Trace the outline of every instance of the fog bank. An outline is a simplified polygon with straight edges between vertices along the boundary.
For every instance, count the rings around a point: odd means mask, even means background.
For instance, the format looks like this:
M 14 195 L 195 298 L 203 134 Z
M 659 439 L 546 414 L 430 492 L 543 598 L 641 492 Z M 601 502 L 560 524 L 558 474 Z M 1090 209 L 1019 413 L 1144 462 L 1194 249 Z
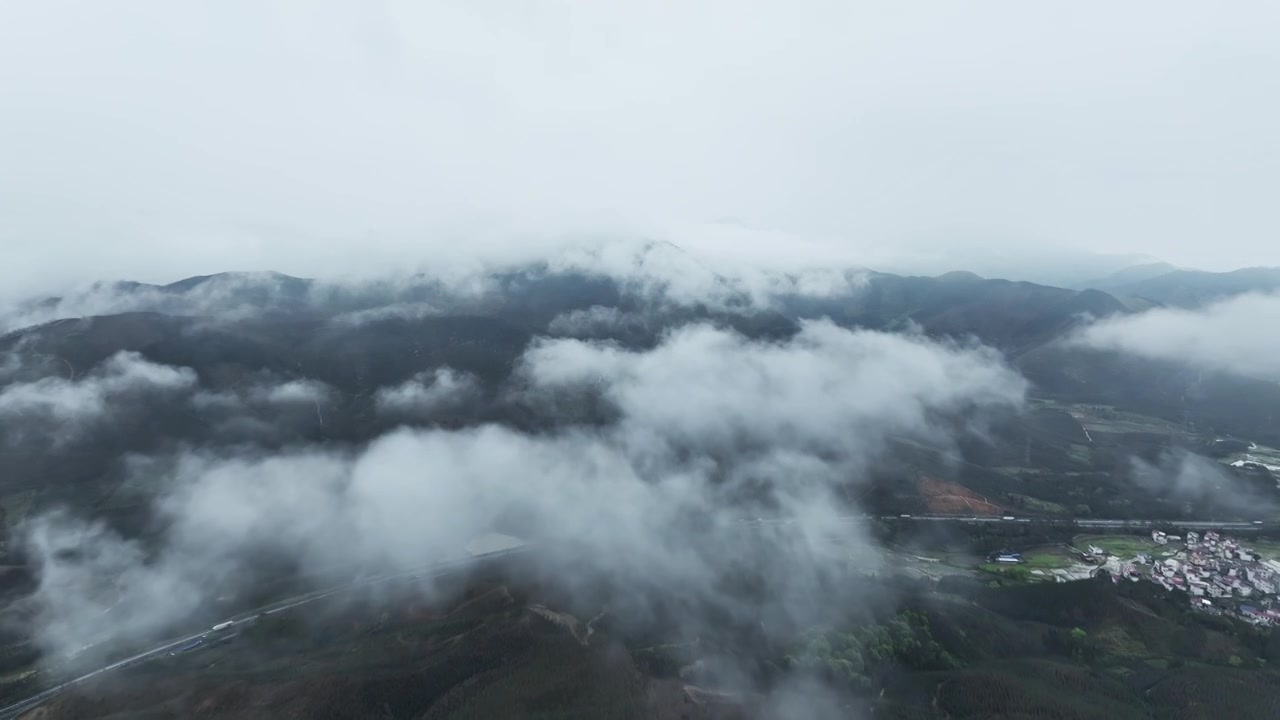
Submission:
M 786 342 L 749 341 L 729 331 L 694 325 L 675 333 L 651 351 L 624 351 L 610 344 L 568 339 L 541 341 L 526 353 L 512 391 L 545 403 L 575 403 L 590 396 L 612 408 L 614 423 L 569 425 L 552 432 L 531 435 L 493 425 L 454 430 L 401 428 L 351 453 L 307 446 L 275 453 L 193 447 L 133 465 L 131 472 L 162 488 L 154 505 L 169 527 L 150 548 L 72 514 L 54 513 L 28 523 L 27 543 L 39 569 L 40 586 L 28 605 L 45 649 L 64 654 L 90 642 L 106 644 L 158 632 L 208 605 L 213 596 L 233 594 L 264 558 L 287 558 L 313 570 L 349 563 L 370 571 L 416 567 L 457 553 L 471 537 L 495 530 L 515 533 L 539 544 L 533 560 L 571 585 L 640 577 L 653 589 L 678 587 L 689 599 L 763 622 L 807 617 L 823 604 L 815 590 L 841 559 L 872 551 L 856 526 L 838 518 L 851 509 L 845 490 L 856 488 L 890 436 L 925 437 L 937 442 L 964 430 L 959 418 L 984 408 L 1018 406 L 1026 384 L 990 351 L 913 337 L 847 330 L 817 321 Z M 736 566 L 766 569 L 776 586 L 762 606 L 722 592 L 718 579 Z M 466 383 L 446 373 L 387 391 L 394 404 L 434 403 Z M 760 515 L 797 519 L 791 531 L 764 545 L 742 543 L 743 520 Z M 314 400 L 304 387 L 284 384 L 271 394 Z M 557 553 L 555 547 L 575 547 L 573 567 Z

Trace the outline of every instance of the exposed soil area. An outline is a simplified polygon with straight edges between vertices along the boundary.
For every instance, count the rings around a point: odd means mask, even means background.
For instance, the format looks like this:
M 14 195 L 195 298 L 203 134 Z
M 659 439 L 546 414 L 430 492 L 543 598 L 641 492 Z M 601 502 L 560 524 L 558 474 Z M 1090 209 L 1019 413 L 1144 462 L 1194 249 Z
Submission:
M 1001 515 L 1005 512 L 1004 508 L 992 502 L 959 484 L 924 476 L 918 482 L 918 490 L 929 512 L 939 514 L 964 514 L 994 516 Z

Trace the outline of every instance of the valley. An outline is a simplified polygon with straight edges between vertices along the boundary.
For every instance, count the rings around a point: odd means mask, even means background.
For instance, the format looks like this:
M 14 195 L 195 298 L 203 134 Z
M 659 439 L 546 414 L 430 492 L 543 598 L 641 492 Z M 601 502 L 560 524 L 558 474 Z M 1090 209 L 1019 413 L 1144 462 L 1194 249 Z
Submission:
M 1061 692 L 1039 672 L 1083 672 L 1116 683 L 1105 703 L 1143 706 L 1125 682 L 1172 683 L 1182 667 L 1260 668 L 1266 656 L 1267 594 L 1196 612 L 1156 567 L 1190 557 L 1150 552 L 1153 534 L 1222 532 L 1263 550 L 1280 534 L 1280 496 L 1265 433 L 1238 438 L 1204 420 L 1231 397 L 1205 392 L 1176 412 L 1133 398 L 1121 373 L 1108 397 L 1030 384 L 1024 404 L 949 409 L 930 421 L 934 430 L 889 431 L 862 468 L 829 480 L 835 502 L 822 510 L 772 489 L 785 474 L 746 482 L 713 474 L 708 488 L 733 488 L 725 503 L 658 516 L 662 532 L 693 533 L 714 593 L 682 599 L 619 562 L 635 545 L 607 554 L 583 539 L 603 532 L 592 522 L 563 534 L 512 502 L 471 528 L 483 537 L 522 536 L 537 552 L 494 564 L 419 569 L 375 552 L 376 564 L 315 563 L 268 552 L 238 577 L 213 568 L 196 624 L 177 616 L 122 645 L 116 635 L 144 607 L 126 581 L 78 589 L 101 617 L 62 662 L 51 662 L 22 631 L 4 637 L 0 689 L 9 717 L 72 717 L 92 703 L 120 714 L 196 712 L 232 718 L 318 712 L 295 691 L 342 673 L 342 696 L 317 694 L 314 701 L 354 712 L 375 682 L 417 683 L 429 671 L 432 693 L 399 695 L 393 715 L 471 718 L 497 693 L 505 706 L 588 707 L 621 717 L 642 706 L 646 717 L 743 717 L 798 673 L 820 684 L 836 704 L 906 718 L 920 712 L 914 683 L 933 683 L 927 703 L 961 711 L 991 684 L 1014 683 L 990 697 L 1032 698 Z M 546 433 L 606 433 L 630 412 L 607 392 L 530 390 L 529 362 L 549 342 L 576 349 L 605 341 L 561 337 L 568 315 L 602 307 L 649 318 L 602 337 L 636 359 L 663 351 L 690 326 L 753 349 L 826 333 L 885 333 L 905 311 L 925 332 L 914 343 L 950 343 L 960 331 L 998 348 L 1017 365 L 1051 351 L 1070 363 L 1076 351 L 1054 349 L 1071 331 L 1077 301 L 1123 313 L 1094 294 L 969 278 L 900 278 L 879 274 L 838 305 L 783 295 L 770 310 L 649 309 L 606 276 L 529 272 L 507 275 L 501 292 L 479 297 L 423 289 L 446 315 L 368 314 L 399 302 L 394 295 L 316 293 L 309 280 L 212 276 L 144 292 L 131 302 L 181 306 L 192 289 L 267 283 L 262 316 L 194 323 L 180 315 L 136 311 L 21 329 L 0 340 L 20 369 L 9 388 L 58 384 L 99 394 L 116 408 L 109 422 L 46 427 L 43 441 L 17 425 L 6 429 L 0 495 L 5 531 L 3 586 L 10 618 L 34 617 L 29 598 L 48 572 L 29 560 L 31 527 L 56 509 L 96 519 L 108 544 L 124 540 L 158 564 L 191 527 L 183 503 L 218 501 L 225 492 L 260 494 L 253 484 L 220 486 L 221 455 L 270 475 L 281 462 L 308 462 L 322 478 L 332 463 L 358 459 L 394 438 L 414 442 Z M 1178 649 L 1115 620 L 1044 621 L 1034 640 L 1006 600 L 1037 586 L 1051 605 L 1085 590 L 1165 619 L 1162 633 L 1193 633 L 1211 618 L 1226 655 Z M 838 606 L 797 610 L 746 558 L 804 569 L 808 594 L 858 597 L 866 612 Z M 985 606 L 982 622 L 1024 638 L 1026 656 L 1007 656 L 974 648 L 961 606 Z M 981 318 L 1012 293 L 1019 297 L 1022 331 Z M 728 466 L 756 452 L 748 442 L 702 451 Z M 725 598 L 754 607 L 747 616 L 775 618 L 755 628 L 732 619 Z M 150 395 L 106 395 L 129 376 L 148 377 Z M 314 513 L 303 493 L 285 531 Z M 652 562 L 670 564 L 683 550 L 663 546 Z M 471 550 L 505 552 L 503 542 L 476 540 Z M 404 666 L 389 641 L 420 658 Z M 470 669 L 442 676 L 438 662 Z M 1000 668 L 1012 661 L 1021 680 Z M 1071 372 L 1099 372 L 1086 362 Z

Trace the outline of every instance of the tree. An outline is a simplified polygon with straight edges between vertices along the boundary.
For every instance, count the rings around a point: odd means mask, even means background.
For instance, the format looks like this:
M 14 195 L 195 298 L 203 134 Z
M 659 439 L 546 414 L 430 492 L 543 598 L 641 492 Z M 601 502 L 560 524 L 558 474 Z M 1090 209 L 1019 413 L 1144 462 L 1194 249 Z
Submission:
M 1069 640 L 1072 658 L 1079 662 L 1085 662 L 1093 657 L 1093 647 L 1088 634 L 1085 630 L 1079 627 L 1075 627 L 1070 631 Z

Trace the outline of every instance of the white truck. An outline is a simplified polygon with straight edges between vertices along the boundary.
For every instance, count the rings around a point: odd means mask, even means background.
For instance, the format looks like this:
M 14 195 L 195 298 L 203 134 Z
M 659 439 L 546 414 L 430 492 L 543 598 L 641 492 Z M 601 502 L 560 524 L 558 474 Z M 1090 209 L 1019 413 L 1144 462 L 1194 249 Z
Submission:
M 235 623 L 232 621 L 226 621 L 221 623 L 217 624 L 212 627 L 212 631 L 220 631 L 230 627 Z

